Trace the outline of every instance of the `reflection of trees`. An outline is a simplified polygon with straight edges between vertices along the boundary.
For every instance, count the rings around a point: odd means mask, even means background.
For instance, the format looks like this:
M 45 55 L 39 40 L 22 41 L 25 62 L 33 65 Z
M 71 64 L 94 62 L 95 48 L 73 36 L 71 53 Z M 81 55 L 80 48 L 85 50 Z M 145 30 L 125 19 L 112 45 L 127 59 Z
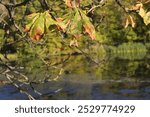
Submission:
M 57 95 L 64 99 L 66 98 L 70 99 L 74 95 L 78 100 L 77 96 L 82 96 L 79 98 L 84 98 L 83 94 L 89 96 L 93 92 L 94 84 L 97 84 L 96 88 L 98 92 L 100 86 L 100 91 L 104 93 L 109 93 L 110 91 L 117 94 L 119 90 L 124 91 L 124 89 L 134 89 L 136 90 L 145 85 L 149 80 L 145 78 L 142 78 L 142 76 L 148 76 L 150 73 L 150 69 L 147 68 L 147 64 L 149 64 L 149 60 L 142 61 L 144 60 L 126 60 L 114 58 L 108 58 L 108 56 L 104 56 L 104 61 L 99 65 L 89 61 L 86 57 L 82 55 L 71 56 L 65 55 L 67 56 L 54 56 L 50 59 L 46 60 L 47 64 L 40 59 L 33 57 L 27 59 L 25 58 L 20 59 L 16 65 L 12 66 L 12 63 L 5 63 L 1 59 L 1 65 L 3 68 L 1 72 L 7 79 L 6 83 L 10 83 L 16 87 L 20 92 L 25 94 L 31 99 L 43 99 L 41 98 L 47 99 L 47 95 L 50 98 L 54 98 L 58 99 Z M 91 57 L 97 61 L 97 57 Z M 87 98 L 92 98 L 91 96 Z

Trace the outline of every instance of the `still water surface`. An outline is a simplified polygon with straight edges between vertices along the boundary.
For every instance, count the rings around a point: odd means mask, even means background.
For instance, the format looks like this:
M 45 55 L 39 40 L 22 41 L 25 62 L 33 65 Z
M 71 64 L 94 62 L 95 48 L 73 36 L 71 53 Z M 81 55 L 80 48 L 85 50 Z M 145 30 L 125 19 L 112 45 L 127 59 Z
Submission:
M 42 63 L 35 60 L 23 61 L 18 64 L 24 67 L 24 70 L 20 70 L 20 72 L 24 73 L 29 79 L 28 83 L 23 83 L 19 81 L 15 80 L 16 84 L 20 85 L 22 89 L 32 95 L 36 99 L 47 99 L 51 100 L 52 99 L 56 100 L 61 99 L 73 100 L 88 99 L 95 100 L 104 99 L 102 100 L 109 99 L 117 100 L 126 99 L 150 99 L 150 59 L 149 55 L 133 55 L 128 58 L 121 56 L 108 55 L 101 57 L 101 60 L 95 58 L 93 59 L 97 61 L 101 64 L 97 65 L 86 58 L 83 55 L 64 57 L 54 57 L 54 59 L 51 63 L 55 65 L 55 67 L 47 68 L 41 65 Z M 13 84 L 9 83 L 0 84 L 0 99 L 28 99 L 27 95 L 19 91 Z M 4 81 L 6 79 L 4 75 L 0 75 L 0 79 Z M 55 81 L 51 79 L 56 78 Z

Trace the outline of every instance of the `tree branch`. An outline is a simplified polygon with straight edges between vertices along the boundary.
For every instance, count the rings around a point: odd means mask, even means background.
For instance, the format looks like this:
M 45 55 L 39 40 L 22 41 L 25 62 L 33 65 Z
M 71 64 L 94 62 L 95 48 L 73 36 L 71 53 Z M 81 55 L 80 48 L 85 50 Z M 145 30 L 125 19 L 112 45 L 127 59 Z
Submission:
M 127 13 L 128 13 L 128 12 L 125 7 L 126 6 L 123 6 L 119 0 L 115 0 L 118 5 Z
M 13 7 L 17 7 L 25 5 L 31 1 L 32 0 L 24 0 L 23 2 L 13 5 Z
M 43 10 L 49 10 L 49 8 L 48 4 L 46 0 L 39 0 L 40 3 Z

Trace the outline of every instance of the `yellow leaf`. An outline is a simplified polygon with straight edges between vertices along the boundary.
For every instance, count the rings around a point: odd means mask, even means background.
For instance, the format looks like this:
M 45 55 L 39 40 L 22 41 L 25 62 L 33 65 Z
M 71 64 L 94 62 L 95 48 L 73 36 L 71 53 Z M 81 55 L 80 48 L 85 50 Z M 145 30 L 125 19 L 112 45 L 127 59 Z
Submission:
M 129 17 L 130 19 L 129 20 L 132 27 L 134 28 L 136 24 L 135 23 L 132 16 L 130 14 Z
M 143 8 L 143 4 L 141 3 L 137 3 L 136 5 L 132 7 L 132 10 L 140 10 L 140 8 Z
M 27 16 L 28 23 L 29 22 L 25 27 L 24 31 L 27 32 L 29 32 L 33 25 L 39 17 L 40 15 L 40 13 L 34 13 Z
M 73 46 L 78 47 L 79 46 L 77 40 L 75 39 L 70 41 L 70 46 Z
M 130 15 L 129 14 L 126 20 L 125 27 L 126 29 L 130 24 L 133 28 L 137 25 L 136 24 L 132 16 Z
M 150 12 L 147 12 L 144 18 L 144 22 L 146 25 L 150 24 Z
M 128 17 L 126 20 L 125 27 L 126 29 L 128 27 L 129 23 Z
M 139 15 L 143 18 L 146 14 L 145 10 L 142 8 L 140 8 L 139 13 Z

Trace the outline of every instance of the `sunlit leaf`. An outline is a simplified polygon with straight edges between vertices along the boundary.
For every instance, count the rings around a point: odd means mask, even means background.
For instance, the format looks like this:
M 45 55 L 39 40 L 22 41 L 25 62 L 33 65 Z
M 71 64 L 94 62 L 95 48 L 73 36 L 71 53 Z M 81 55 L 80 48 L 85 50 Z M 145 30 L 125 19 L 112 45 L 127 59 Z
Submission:
M 144 17 L 144 22 L 146 25 L 150 24 L 150 12 L 147 12 L 145 16 Z
M 139 9 L 143 8 L 143 4 L 141 3 L 137 3 L 136 5 L 132 7 L 132 10 L 141 10 Z
M 139 14 L 143 19 L 143 20 L 146 25 L 150 24 L 150 11 L 148 12 L 147 12 L 142 8 L 140 8 L 139 13 Z
M 66 32 L 67 29 L 69 24 L 70 24 L 70 19 L 57 18 L 56 21 L 57 19 L 57 23 L 56 24 L 59 30 L 63 30 L 61 31 Z
M 70 41 L 70 46 L 73 46 L 78 47 L 79 46 L 77 40 L 75 39 Z
M 139 13 L 139 14 L 142 18 L 146 15 L 146 11 L 142 8 L 140 8 Z
M 54 20 L 52 18 L 48 11 L 46 11 L 42 13 L 34 13 L 30 15 L 27 16 L 28 24 L 26 24 L 25 28 L 25 32 L 30 32 L 28 33 L 32 40 L 36 41 L 40 40 L 43 36 L 49 29 L 50 26 L 52 25 L 56 25 L 57 22 Z
M 134 29 L 135 25 L 136 25 L 134 20 L 132 16 L 130 14 L 129 16 L 129 20 L 131 24 L 131 25 Z
M 58 23 L 52 18 L 52 17 L 47 10 L 45 13 L 45 22 L 46 30 L 48 30 L 51 25 L 54 25 Z
M 37 41 L 41 39 L 43 37 L 44 33 L 45 25 L 44 24 L 45 20 L 42 14 L 40 14 L 39 18 L 35 21 L 29 33 L 29 37 L 30 36 L 32 40 L 37 40 Z
M 129 24 L 129 19 L 127 17 L 125 24 L 125 28 L 127 28 Z
M 127 15 L 129 16 L 126 18 L 125 28 L 127 28 L 130 24 L 133 28 L 137 25 L 136 24 L 132 16 L 131 15 Z
M 24 31 L 27 32 L 29 32 L 32 26 L 38 18 L 40 15 L 40 13 L 34 13 L 32 14 L 27 16 L 28 23 L 25 27 Z

